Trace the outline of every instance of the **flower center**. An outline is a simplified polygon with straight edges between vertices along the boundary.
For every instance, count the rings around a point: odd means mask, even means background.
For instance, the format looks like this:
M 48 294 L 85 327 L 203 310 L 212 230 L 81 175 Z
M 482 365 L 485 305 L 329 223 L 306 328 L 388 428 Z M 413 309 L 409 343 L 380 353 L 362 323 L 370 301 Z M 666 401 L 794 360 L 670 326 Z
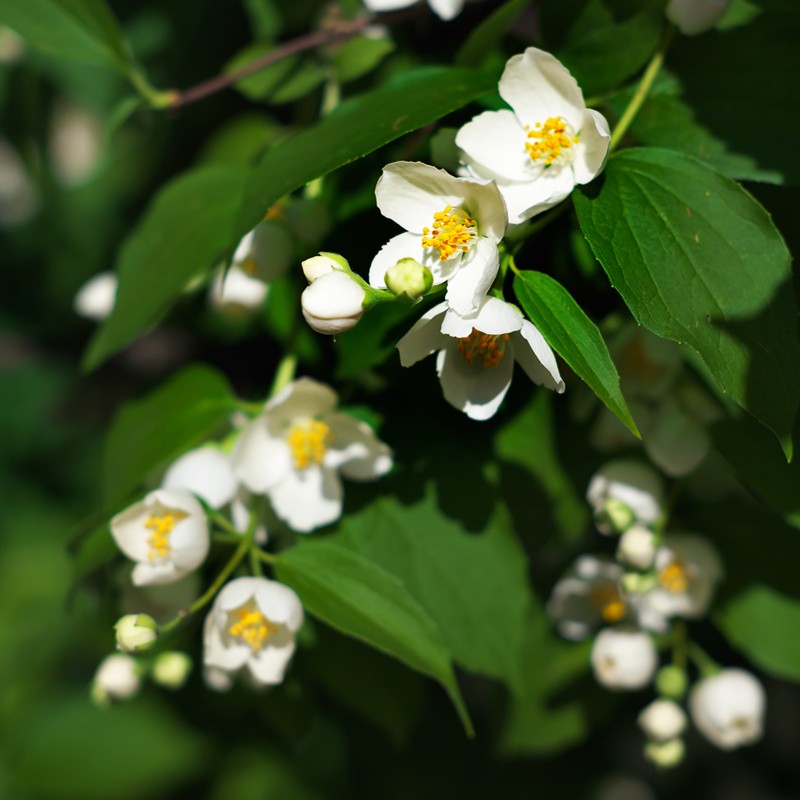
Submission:
M 228 631 L 231 636 L 247 644 L 254 653 L 259 652 L 263 647 L 266 641 L 279 630 L 279 626 L 274 623 L 264 616 L 252 600 L 238 609 L 229 612 L 230 627 Z
M 320 464 L 324 458 L 328 445 L 332 439 L 330 427 L 325 423 L 314 420 L 309 420 L 292 426 L 287 436 L 287 440 L 296 468 L 302 470 L 307 469 L 312 463 Z
M 257 265 L 255 261 L 252 257 L 248 257 L 241 265 L 242 270 L 248 275 L 252 277 L 256 275 L 258 269 Z
M 625 616 L 627 609 L 626 605 L 619 592 L 615 586 L 609 584 L 596 587 L 588 595 L 589 602 L 599 610 L 603 618 L 606 622 L 613 623 L 619 621 Z
M 509 333 L 496 335 L 486 334 L 474 328 L 468 337 L 459 338 L 458 349 L 469 366 L 473 366 L 476 359 L 484 367 L 497 367 L 502 359 L 509 339 Z
M 689 586 L 689 577 L 685 562 L 679 559 L 676 559 L 659 573 L 658 579 L 661 586 L 670 592 L 678 594 L 686 592 Z
M 475 221 L 459 208 L 453 209 L 451 205 L 446 205 L 443 211 L 434 213 L 432 228 L 423 227 L 422 248 L 430 247 L 439 251 L 439 260 L 444 261 L 454 256 L 468 251 L 472 239 L 477 236 L 477 229 Z
M 187 513 L 179 510 L 165 509 L 158 513 L 150 514 L 144 524 L 145 528 L 152 531 L 147 541 L 151 548 L 148 556 L 151 561 L 166 558 L 170 552 L 169 537 L 176 524 L 186 517 Z
M 569 163 L 574 159 L 573 145 L 577 144 L 580 137 L 563 117 L 550 117 L 543 123 L 536 123 L 535 127 L 526 126 L 527 140 L 524 146 L 529 156 L 534 163 L 543 163 L 545 168 L 559 163 Z

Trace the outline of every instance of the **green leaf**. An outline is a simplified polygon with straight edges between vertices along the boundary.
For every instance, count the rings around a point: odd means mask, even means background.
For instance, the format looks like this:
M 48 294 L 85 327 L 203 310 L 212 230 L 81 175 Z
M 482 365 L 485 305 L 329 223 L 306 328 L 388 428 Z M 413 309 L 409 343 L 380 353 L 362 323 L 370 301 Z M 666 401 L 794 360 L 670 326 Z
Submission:
M 203 441 L 223 422 L 235 407 L 235 400 L 226 379 L 217 371 L 205 366 L 198 365 L 185 368 L 150 394 L 125 406 L 116 416 L 106 440 L 103 463 L 104 497 L 109 505 L 121 500 L 140 483 L 150 471 L 165 464 Z
M 132 59 L 117 22 L 104 0 L 7 0 L 0 0 L 0 20 L 12 28 L 33 47 L 55 57 L 94 65 L 111 66 L 126 74 L 133 68 Z
M 497 9 L 472 31 L 467 39 L 457 52 L 453 63 L 458 67 L 477 67 L 482 65 L 493 50 L 499 43 L 507 31 L 529 4 L 530 0 L 509 0 Z
M 419 69 L 405 74 L 372 92 L 342 103 L 335 111 L 312 127 L 270 150 L 253 169 L 240 211 L 237 229 L 243 235 L 258 222 L 277 199 L 328 173 L 369 153 L 403 135 L 434 121 L 492 90 L 497 82 L 494 76 L 474 71 L 433 67 Z
M 690 345 L 699 353 L 720 390 L 778 434 L 788 459 L 791 455 L 791 432 L 800 394 L 800 347 L 796 332 L 797 310 L 791 286 L 790 257 L 784 242 L 765 210 L 742 188 L 689 156 L 666 150 L 639 148 L 615 154 L 609 161 L 602 180 L 572 194 L 581 228 L 603 268 L 639 323 L 660 336 Z
M 734 598 L 715 616 L 715 620 L 735 647 L 744 653 L 763 670 L 777 677 L 800 682 L 800 638 L 796 635 L 800 627 L 800 599 L 783 594 L 770 587 L 757 584 L 749 587 Z
M 388 38 L 383 37 L 375 38 L 363 36 L 358 36 L 345 41 L 334 53 L 332 60 L 340 82 L 344 83 L 355 80 L 365 75 L 377 67 L 385 57 L 395 49 L 395 44 Z
M 533 271 L 523 271 L 514 278 L 514 290 L 525 312 L 550 345 L 634 435 L 641 438 L 621 391 L 619 375 L 599 330 L 584 313 L 564 287 L 548 275 Z
M 514 687 L 525 684 L 525 665 L 520 662 L 519 651 L 525 635 L 531 601 L 526 558 L 514 534 L 512 521 L 503 506 L 496 502 L 478 533 L 468 531 L 463 524 L 442 512 L 429 489 L 424 498 L 416 503 L 402 502 L 396 497 L 384 495 L 356 515 L 346 517 L 339 526 L 338 542 L 372 561 L 397 577 L 436 623 L 455 660 L 467 670 L 503 680 Z
M 663 24 L 663 12 L 659 9 L 646 9 L 619 21 L 601 0 L 590 0 L 577 16 L 564 46 L 557 51 L 558 58 L 572 73 L 585 94 L 595 94 L 614 88 L 633 76 L 645 65 L 657 48 Z
M 449 650 L 435 623 L 408 591 L 401 580 L 365 558 L 330 541 L 316 541 L 301 544 L 282 553 L 275 562 L 277 577 L 296 591 L 309 612 L 334 628 L 402 661 L 411 667 L 439 681 L 449 694 L 468 734 L 472 732 L 471 723 L 452 669 Z
M 118 256 L 116 270 L 120 278 L 115 309 L 91 339 L 84 361 L 85 369 L 94 369 L 158 320 L 192 279 L 221 259 L 234 240 L 233 225 L 247 175 L 247 170 L 233 167 L 209 166 L 184 173 L 161 189 L 137 227 L 124 242 Z

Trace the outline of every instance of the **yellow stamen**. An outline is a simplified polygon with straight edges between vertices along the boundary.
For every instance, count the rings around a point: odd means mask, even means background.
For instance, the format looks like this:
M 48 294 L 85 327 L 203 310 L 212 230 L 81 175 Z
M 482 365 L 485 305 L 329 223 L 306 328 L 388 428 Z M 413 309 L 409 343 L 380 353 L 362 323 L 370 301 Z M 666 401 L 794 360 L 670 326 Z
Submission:
M 623 618 L 627 611 L 627 606 L 616 587 L 610 584 L 596 587 L 589 593 L 588 598 L 591 604 L 595 606 L 600 612 L 605 621 L 611 623 L 617 622 Z
M 492 335 L 483 333 L 474 328 L 468 337 L 459 338 L 458 349 L 469 366 L 473 365 L 476 358 L 485 367 L 497 367 L 502 359 L 509 339 L 509 334 Z
M 228 631 L 231 636 L 242 641 L 249 646 L 254 653 L 260 651 L 268 639 L 279 630 L 279 626 L 265 617 L 252 601 L 239 608 L 228 613 L 231 624 Z
M 256 262 L 252 257 L 248 257 L 242 264 L 242 268 L 248 275 L 253 276 L 256 274 L 258 268 Z
M 150 514 L 144 524 L 145 528 L 154 532 L 146 541 L 150 546 L 149 559 L 153 560 L 166 558 L 170 552 L 169 537 L 176 524 L 187 516 L 185 511 L 165 509 L 159 513 Z
M 571 147 L 579 142 L 579 135 L 574 135 L 571 126 L 561 117 L 550 117 L 543 123 L 538 123 L 532 128 L 526 125 L 527 137 L 528 141 L 525 142 L 525 149 L 533 162 L 543 162 L 546 168 L 558 161 L 572 158 Z
M 660 571 L 658 579 L 661 586 L 671 592 L 677 594 L 686 592 L 689 587 L 690 582 L 688 572 L 684 561 L 677 559 Z
M 295 425 L 288 431 L 287 440 L 296 467 L 301 470 L 308 468 L 312 463 L 320 464 L 324 458 L 328 445 L 332 439 L 330 428 L 327 424 L 314 420 L 310 420 Z
M 453 209 L 451 205 L 446 205 L 443 211 L 434 213 L 432 228 L 423 228 L 422 248 L 430 247 L 439 251 L 439 261 L 444 261 L 456 254 L 468 252 L 472 238 L 478 235 L 475 221 L 460 209 Z

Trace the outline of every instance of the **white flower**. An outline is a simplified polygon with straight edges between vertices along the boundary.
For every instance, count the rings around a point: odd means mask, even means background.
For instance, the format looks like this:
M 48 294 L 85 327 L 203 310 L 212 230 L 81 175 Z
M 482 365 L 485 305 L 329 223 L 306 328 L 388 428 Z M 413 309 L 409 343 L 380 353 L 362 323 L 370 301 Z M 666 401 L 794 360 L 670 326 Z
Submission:
M 104 154 L 107 142 L 104 121 L 96 112 L 62 100 L 54 104 L 50 122 L 51 126 L 48 145 L 49 156 L 54 174 L 60 181 L 68 186 L 84 184 L 96 174 L 98 166 Z
M 81 287 L 75 296 L 73 306 L 75 311 L 78 315 L 90 320 L 99 322 L 105 319 L 112 311 L 115 304 L 118 285 L 118 278 L 114 272 L 101 272 L 90 279 Z
M 657 699 L 652 702 L 641 711 L 637 720 L 640 727 L 648 738 L 653 741 L 662 742 L 672 739 L 681 735 L 685 729 L 687 721 L 685 712 L 678 704 L 671 700 Z
M 621 532 L 637 522 L 646 526 L 651 525 L 657 521 L 661 515 L 663 506 L 663 485 L 660 476 L 649 466 L 641 462 L 629 460 L 616 460 L 606 464 L 591 478 L 587 491 L 586 498 L 594 511 L 598 529 L 604 533 Z
M 498 243 L 506 231 L 506 213 L 503 200 L 495 185 L 464 178 L 457 178 L 440 169 L 418 162 L 395 162 L 385 167 L 376 187 L 376 199 L 380 211 L 408 231 L 392 238 L 372 260 L 368 282 L 374 287 L 385 288 L 385 273 L 401 259 L 412 258 L 431 269 L 434 285 L 448 282 L 446 297 L 448 304 L 458 313 L 466 315 L 474 312 L 493 283 L 499 267 Z
M 514 306 L 494 297 L 483 298 L 475 314 L 462 317 L 443 303 L 431 308 L 397 344 L 402 366 L 408 367 L 432 353 L 437 352 L 436 366 L 445 399 L 474 420 L 486 420 L 496 413 L 511 384 L 514 361 L 518 362 L 532 381 L 560 393 L 564 391 L 564 386 L 552 351 L 536 327 L 522 316 Z
M 248 272 L 234 263 L 226 272 L 222 268 L 218 271 L 212 283 L 209 296 L 211 305 L 221 311 L 235 315 L 242 314 L 261 308 L 269 290 L 266 282 Z
M 718 553 L 706 539 L 692 534 L 679 535 L 671 534 L 666 536 L 656 553 L 654 567 L 657 581 L 655 587 L 637 599 L 637 613 L 639 624 L 650 630 L 662 632 L 668 628 L 669 619 L 674 616 L 695 619 L 705 615 L 711 602 L 717 584 L 724 574 Z
M 656 548 L 655 534 L 651 530 L 640 524 L 634 524 L 621 535 L 617 546 L 616 558 L 622 563 L 639 570 L 645 570 L 651 567 L 655 558 Z
M 668 19 L 685 35 L 696 35 L 713 28 L 724 15 L 730 4 L 730 0 L 669 0 L 665 12 Z
M 627 613 L 627 605 L 619 587 L 623 571 L 620 565 L 610 560 L 587 554 L 579 557 L 563 577 L 554 586 L 547 604 L 547 612 L 556 622 L 559 633 L 566 638 L 575 641 L 581 640 L 603 624 L 619 622 Z
M 464 0 L 428 0 L 428 4 L 435 14 L 441 19 L 447 21 L 454 19 L 461 11 L 464 4 Z M 417 0 L 364 0 L 364 4 L 369 10 L 377 12 L 384 12 L 396 10 L 408 7 L 415 4 Z
M 126 615 L 120 618 L 115 626 L 116 641 L 119 650 L 129 653 L 142 651 L 150 648 L 158 638 L 158 626 L 155 620 L 147 614 L 140 613 Z
M 255 493 L 267 494 L 277 515 L 297 532 L 307 532 L 339 519 L 342 509 L 342 486 L 339 472 L 353 480 L 373 480 L 386 473 L 393 463 L 390 449 L 377 438 L 369 426 L 344 413 L 334 411 L 338 397 L 332 389 L 309 378 L 302 378 L 293 382 L 267 403 L 262 414 L 244 429 L 232 453 L 235 470 L 245 486 Z
M 200 497 L 212 508 L 219 509 L 231 502 L 237 494 L 239 482 L 234 472 L 229 455 L 213 445 L 207 445 L 202 447 L 189 451 L 177 459 L 166 471 L 161 486 L 165 489 L 178 489 L 188 491 Z
M 303 316 L 311 328 L 320 334 L 335 335 L 351 329 L 360 319 L 364 310 L 365 291 L 350 275 L 342 271 L 335 270 L 317 277 L 301 294 L 301 305 Z
M 516 224 L 557 204 L 571 193 L 575 185 L 588 183 L 602 170 L 609 148 L 610 133 L 607 121 L 599 112 L 586 108 L 581 90 L 567 69 L 551 54 L 532 47 L 509 59 L 499 83 L 499 93 L 513 110 L 487 111 L 477 116 L 458 131 L 456 141 L 467 172 L 475 177 L 496 182 L 508 208 L 509 223 Z
M 742 669 L 731 668 L 699 681 L 690 693 L 689 708 L 693 722 L 703 735 L 718 747 L 727 750 L 754 743 L 762 737 L 766 700 L 764 688 L 753 674 Z
M 137 563 L 132 573 L 132 581 L 136 585 L 171 583 L 200 566 L 205 559 L 209 548 L 209 534 L 207 518 L 201 505 L 190 492 L 171 489 L 159 489 L 149 493 L 144 499 L 115 516 L 111 521 L 111 532 L 120 550 Z
M 258 686 L 280 684 L 295 649 L 295 636 L 303 623 L 304 615 L 300 600 L 292 589 L 277 582 L 261 577 L 236 578 L 225 585 L 218 595 L 206 619 L 204 629 L 204 662 L 207 680 L 214 689 L 230 688 L 234 675 L 244 669 L 254 684 Z
M 141 684 L 141 677 L 137 662 L 132 656 L 121 654 L 114 654 L 106 657 L 100 664 L 93 679 L 91 690 L 91 697 L 99 705 L 106 705 L 112 700 L 124 700 L 134 695 L 139 691 Z
M 591 653 L 591 661 L 595 677 L 599 683 L 611 689 L 632 690 L 643 688 L 651 681 L 657 665 L 658 659 L 655 647 L 649 635 L 638 630 L 622 628 L 606 628 L 597 635 Z

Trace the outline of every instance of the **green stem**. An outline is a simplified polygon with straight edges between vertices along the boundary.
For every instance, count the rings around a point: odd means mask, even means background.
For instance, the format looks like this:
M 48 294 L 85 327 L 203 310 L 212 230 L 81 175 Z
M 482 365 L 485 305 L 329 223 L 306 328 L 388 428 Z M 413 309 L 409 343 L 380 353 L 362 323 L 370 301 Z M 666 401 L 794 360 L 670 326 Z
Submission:
M 240 534 L 220 533 L 213 533 L 211 538 L 213 543 L 220 544 L 234 545 L 234 544 L 238 545 L 241 541 L 242 537 Z
M 277 557 L 270 553 L 264 551 L 259 548 L 254 548 L 254 551 L 257 558 L 265 563 L 270 565 L 274 565 L 277 561 Z
M 214 524 L 218 526 L 228 534 L 236 538 L 237 541 L 241 540 L 242 536 L 242 532 L 236 529 L 236 527 L 222 514 L 214 509 L 207 508 L 207 512 Z
M 670 25 L 667 30 L 659 48 L 653 56 L 645 71 L 634 95 L 623 113 L 611 135 L 610 144 L 610 151 L 613 152 L 619 144 L 629 128 L 647 97 L 655 79 L 661 70 L 668 48 L 675 30 L 674 26 Z
M 689 641 L 688 640 L 686 624 L 681 620 L 677 620 L 674 625 L 673 644 L 673 661 L 674 665 L 683 669 L 687 667 Z
M 289 352 L 283 357 L 276 370 L 272 386 L 269 393 L 270 397 L 274 396 L 290 383 L 294 378 L 298 361 L 297 356 L 294 352 Z
M 720 665 L 713 659 L 696 643 L 692 642 L 688 647 L 688 655 L 697 667 L 702 678 L 710 677 L 719 673 L 722 669 Z
M 143 74 L 137 68 L 131 68 L 128 72 L 128 77 L 133 87 L 137 92 L 147 103 L 152 109 L 163 109 L 173 105 L 179 93 L 171 90 L 164 91 L 158 90 L 152 86 Z

